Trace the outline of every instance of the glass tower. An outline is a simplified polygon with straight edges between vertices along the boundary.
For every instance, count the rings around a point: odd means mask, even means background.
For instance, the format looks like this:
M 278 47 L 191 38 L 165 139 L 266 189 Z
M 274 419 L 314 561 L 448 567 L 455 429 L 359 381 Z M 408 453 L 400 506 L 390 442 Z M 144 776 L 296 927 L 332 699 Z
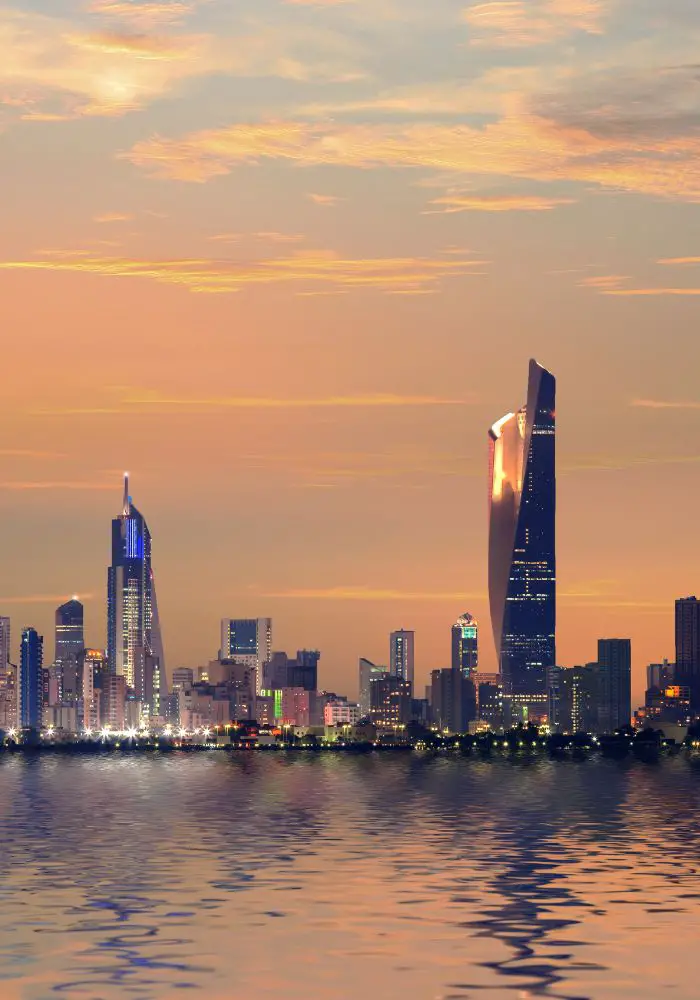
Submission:
M 160 701 L 167 693 L 162 641 L 151 561 L 151 535 L 145 519 L 132 502 L 129 492 L 129 481 L 126 475 L 122 511 L 112 522 L 112 563 L 108 570 L 108 661 L 110 674 L 124 677 L 127 686 L 142 703 L 145 715 L 160 715 Z
M 43 697 L 43 639 L 33 627 L 27 627 L 22 630 L 20 657 L 19 710 L 19 723 L 24 728 L 40 729 L 42 723 Z
M 547 668 L 555 666 L 556 588 L 555 516 L 556 509 L 555 416 L 556 382 L 554 376 L 534 361 L 530 361 L 527 403 L 517 414 L 507 414 L 490 429 L 490 484 L 489 595 L 493 633 L 505 694 L 513 712 L 518 705 L 525 717 L 533 713 L 546 714 L 547 694 Z
M 241 664 L 255 668 L 257 672 L 256 685 L 256 693 L 260 693 L 262 686 L 263 665 L 272 659 L 272 622 L 270 618 L 259 618 L 257 619 L 221 619 L 221 640 L 220 657 L 225 660 L 233 660 Z
M 469 679 L 478 669 L 478 624 L 471 614 L 465 613 L 455 623 L 452 627 L 452 656 L 451 663 L 452 669 L 457 669 L 461 671 L 465 678 Z

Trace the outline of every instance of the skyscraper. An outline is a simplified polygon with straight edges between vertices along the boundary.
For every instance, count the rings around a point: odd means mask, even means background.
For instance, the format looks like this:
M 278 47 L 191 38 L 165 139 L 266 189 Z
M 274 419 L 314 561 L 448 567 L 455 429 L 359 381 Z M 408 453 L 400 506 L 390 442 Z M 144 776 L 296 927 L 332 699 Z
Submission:
M 625 725 L 629 725 L 631 720 L 631 639 L 600 639 L 598 643 L 598 661 L 597 665 L 598 685 L 598 725 L 601 732 L 610 733 Z
M 240 663 L 257 669 L 256 693 L 260 693 L 263 688 L 262 680 L 263 664 L 270 661 L 272 653 L 272 622 L 270 618 L 260 618 L 258 619 L 223 619 L 221 623 L 221 647 L 220 656 L 222 660 L 233 660 Z
M 414 676 L 414 632 L 401 629 L 390 634 L 390 676 L 409 682 L 413 690 Z
M 78 685 L 78 663 L 79 655 L 85 647 L 84 638 L 84 609 L 82 604 L 76 597 L 57 608 L 55 615 L 55 649 L 54 664 L 61 682 L 62 697 L 68 701 L 74 701 L 77 697 Z
M 492 627 L 507 709 L 529 713 L 546 711 L 547 693 L 546 680 L 547 668 L 555 665 L 556 593 L 555 514 L 556 509 L 555 410 L 556 382 L 553 376 L 533 360 L 530 364 L 527 403 L 517 414 L 509 413 L 490 429 L 490 488 L 489 591 Z
M 362 717 L 369 716 L 371 705 L 371 682 L 375 679 L 380 679 L 389 673 L 387 666 L 379 666 L 365 658 L 359 658 L 359 700 Z
M 451 665 L 453 669 L 460 669 L 466 678 L 470 678 L 478 669 L 478 622 L 468 613 L 464 613 L 455 623 L 452 627 L 451 639 L 452 655 Z
M 108 661 L 111 674 L 124 677 L 126 685 L 142 703 L 145 714 L 159 715 L 161 697 L 167 695 L 167 689 L 161 633 L 151 560 L 151 535 L 145 519 L 132 502 L 129 492 L 129 479 L 125 476 L 122 512 L 112 522 L 112 563 L 108 571 Z
M 700 713 L 700 601 L 694 596 L 677 600 L 675 607 L 675 639 L 676 651 L 675 684 L 690 688 L 691 715 Z
M 9 617 L 0 617 L 0 675 L 6 672 L 11 661 L 11 622 Z
M 18 687 L 19 699 L 19 723 L 22 727 L 38 729 L 42 723 L 43 697 L 43 639 L 33 627 L 26 627 L 22 630 L 20 656 L 20 678 Z

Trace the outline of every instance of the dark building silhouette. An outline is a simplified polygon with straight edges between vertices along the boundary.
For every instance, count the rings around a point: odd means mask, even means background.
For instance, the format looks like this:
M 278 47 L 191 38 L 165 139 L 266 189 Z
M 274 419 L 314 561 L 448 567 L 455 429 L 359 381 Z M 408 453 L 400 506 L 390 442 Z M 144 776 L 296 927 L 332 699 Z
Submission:
M 556 589 L 555 515 L 556 511 L 555 416 L 556 382 L 554 376 L 532 360 L 530 364 L 527 404 L 516 414 L 510 413 L 492 426 L 490 433 L 490 492 L 489 591 L 492 625 L 499 666 L 503 681 L 506 712 L 514 718 L 542 716 L 547 714 L 547 669 L 555 665 Z
M 477 690 L 478 698 L 478 717 L 480 721 L 486 723 L 491 730 L 497 730 L 503 727 L 503 688 L 499 675 L 482 675 L 477 678 L 478 684 Z
M 568 733 L 584 732 L 593 733 L 598 732 L 598 674 L 597 663 L 562 670 L 559 676 L 559 730 Z
M 478 624 L 471 614 L 465 613 L 453 624 L 451 632 L 451 663 L 452 669 L 459 669 L 467 679 L 478 670 Z
M 263 666 L 263 690 L 278 690 L 288 688 L 298 688 L 307 691 L 316 691 L 318 687 L 318 666 L 321 654 L 315 650 L 299 650 L 296 655 L 296 659 L 291 659 L 285 652 L 274 652 Z
M 700 714 L 700 603 L 695 596 L 677 600 L 675 606 L 675 638 L 676 652 L 675 683 L 690 690 L 690 704 L 692 714 Z
M 39 729 L 42 724 L 42 715 L 44 694 L 43 647 L 43 639 L 33 627 L 27 627 L 22 630 L 20 656 L 19 701 L 19 723 L 21 727 Z
M 632 711 L 631 706 L 631 639 L 600 639 L 598 643 L 597 677 L 598 681 L 598 729 L 604 733 L 610 733 L 622 726 L 630 724 Z
M 470 723 L 477 718 L 476 692 L 474 683 L 464 675 L 462 669 L 450 669 L 436 670 L 431 673 L 431 715 L 433 723 L 441 729 L 456 733 L 463 733 L 467 731 Z

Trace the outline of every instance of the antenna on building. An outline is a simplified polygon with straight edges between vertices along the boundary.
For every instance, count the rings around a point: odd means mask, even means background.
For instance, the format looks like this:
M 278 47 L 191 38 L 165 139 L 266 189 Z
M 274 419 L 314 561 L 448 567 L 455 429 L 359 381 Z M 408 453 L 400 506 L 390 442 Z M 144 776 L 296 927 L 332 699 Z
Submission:
M 130 506 L 131 500 L 129 494 L 129 473 L 125 471 L 124 476 L 124 490 L 123 511 L 123 515 L 128 516 L 130 513 Z

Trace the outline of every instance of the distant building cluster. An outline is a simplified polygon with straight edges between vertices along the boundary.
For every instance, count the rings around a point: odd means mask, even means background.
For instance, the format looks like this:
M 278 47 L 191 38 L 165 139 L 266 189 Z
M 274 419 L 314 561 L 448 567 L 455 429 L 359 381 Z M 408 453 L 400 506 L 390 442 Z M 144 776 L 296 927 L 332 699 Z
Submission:
M 555 733 L 612 733 L 632 723 L 640 728 L 686 727 L 700 716 L 700 603 L 694 596 L 677 600 L 675 661 L 648 665 L 645 704 L 631 715 L 632 650 L 629 638 L 600 638 L 595 661 L 564 669 L 556 663 L 556 440 L 555 429 L 556 383 L 552 374 L 531 361 L 526 405 L 498 420 L 489 431 L 489 578 L 490 626 L 499 669 L 485 673 L 480 666 L 480 625 L 470 613 L 462 614 L 451 627 L 451 663 L 431 671 L 425 691 L 416 690 L 415 632 L 404 628 L 390 632 L 387 665 L 359 659 L 359 700 L 325 690 L 319 683 L 320 651 L 299 649 L 294 656 L 275 650 L 271 618 L 223 618 L 217 657 L 200 666 L 174 669 L 168 682 L 152 561 L 152 539 L 146 520 L 132 501 L 126 476 L 121 512 L 111 521 L 112 559 L 107 573 L 107 648 L 91 648 L 85 641 L 83 604 L 75 597 L 56 609 L 53 660 L 47 658 L 44 639 L 31 625 L 21 629 L 18 657 L 13 654 L 10 618 L 0 616 L 0 730 L 81 733 L 173 729 L 186 733 L 253 724 L 269 733 L 309 733 L 328 739 L 398 738 L 414 727 L 448 733 L 496 731 L 531 723 Z

